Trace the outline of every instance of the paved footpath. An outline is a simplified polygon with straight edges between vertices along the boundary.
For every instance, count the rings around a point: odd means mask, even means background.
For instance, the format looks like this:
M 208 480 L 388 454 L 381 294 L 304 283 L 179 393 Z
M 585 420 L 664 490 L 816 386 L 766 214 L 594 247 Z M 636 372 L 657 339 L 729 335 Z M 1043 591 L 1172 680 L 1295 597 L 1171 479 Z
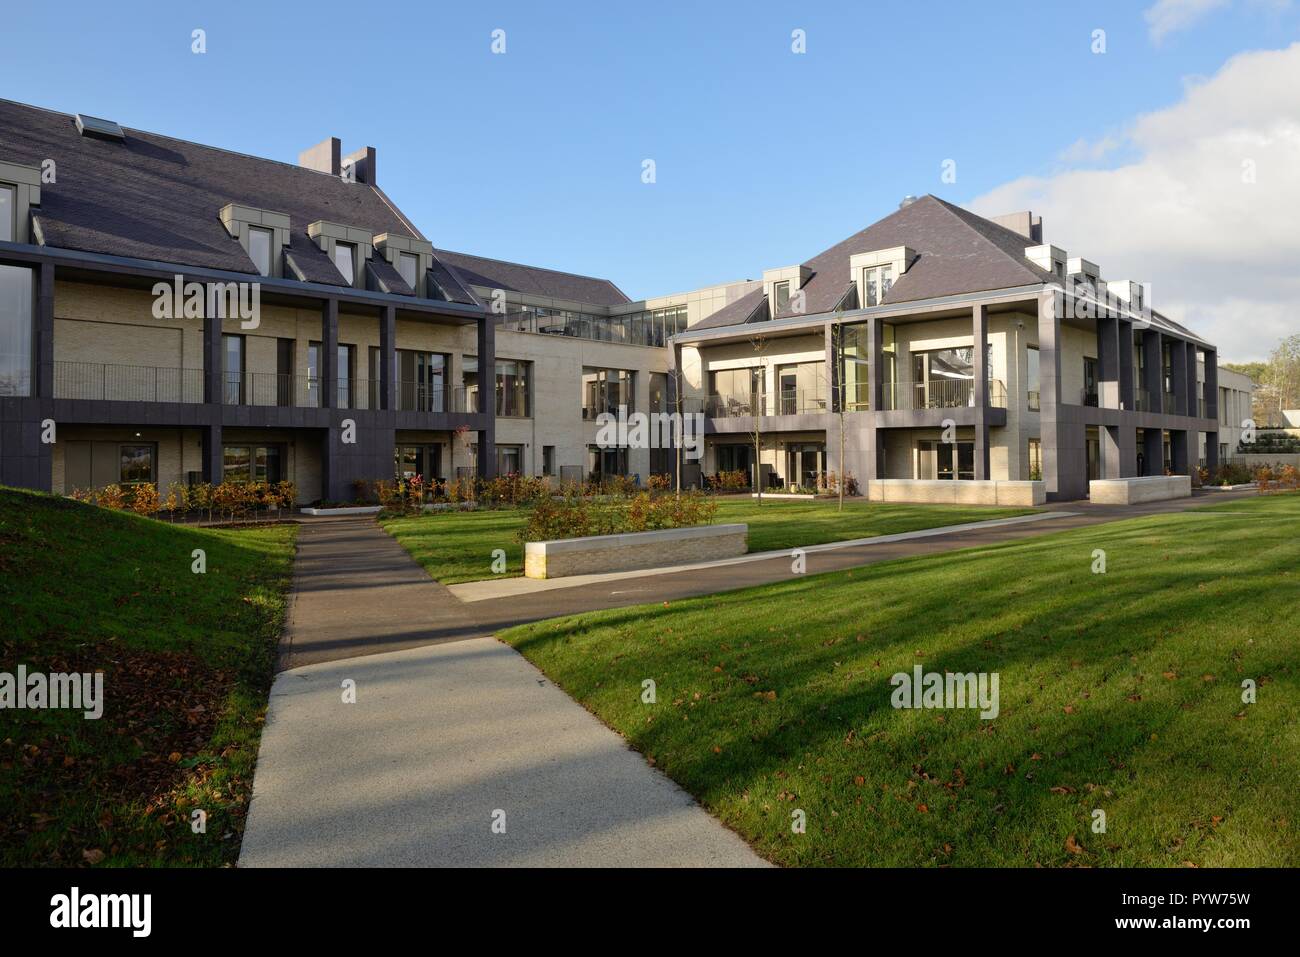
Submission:
M 370 519 L 307 523 L 301 529 L 285 661 L 290 665 L 273 683 L 239 866 L 763 866 L 745 843 L 509 647 L 491 638 L 474 638 L 475 626 L 457 614 L 459 602 L 434 582 Z M 344 703 L 342 685 L 355 681 L 355 703 Z M 492 831 L 496 813 L 503 812 L 505 833 Z

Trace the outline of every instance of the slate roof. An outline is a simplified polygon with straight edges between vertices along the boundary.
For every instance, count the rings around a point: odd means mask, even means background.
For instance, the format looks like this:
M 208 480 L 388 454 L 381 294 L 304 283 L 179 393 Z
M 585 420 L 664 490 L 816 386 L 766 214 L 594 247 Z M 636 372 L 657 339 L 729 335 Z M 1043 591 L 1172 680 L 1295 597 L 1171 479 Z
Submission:
M 305 281 L 344 286 L 344 278 L 305 232 L 310 223 L 323 220 L 380 232 L 422 239 L 377 187 L 278 161 L 255 157 L 127 128 L 124 142 L 79 135 L 73 116 L 0 99 L 0 161 L 39 167 L 47 158 L 55 161 L 56 182 L 41 186 L 41 205 L 33 210 L 33 223 L 46 246 L 251 274 L 258 272 L 238 241 L 228 234 L 218 215 L 229 202 L 288 214 L 292 234 L 285 260 L 289 275 Z M 408 288 L 385 262 L 376 268 L 395 292 Z
M 463 283 L 545 297 L 603 306 L 621 305 L 631 301 L 615 284 L 608 280 L 439 249 L 435 249 L 435 255 L 452 269 Z

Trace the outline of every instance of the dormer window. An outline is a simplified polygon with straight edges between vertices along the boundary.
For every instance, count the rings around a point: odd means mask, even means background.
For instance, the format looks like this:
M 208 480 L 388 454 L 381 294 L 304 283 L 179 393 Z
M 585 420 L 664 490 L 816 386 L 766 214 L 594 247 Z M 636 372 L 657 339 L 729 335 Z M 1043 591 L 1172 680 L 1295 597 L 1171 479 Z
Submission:
M 401 252 L 398 256 L 396 267 L 398 272 L 409 287 L 413 290 L 418 290 L 418 256 L 412 253 Z
M 220 218 L 230 236 L 238 242 L 259 274 L 264 277 L 279 278 L 284 277 L 283 254 L 290 242 L 290 218 L 287 214 L 231 203 L 221 209 Z
M 864 307 L 875 306 L 881 303 L 892 286 L 893 278 L 893 266 L 887 264 L 863 269 L 862 280 L 862 303 Z
M 15 187 L 8 185 L 0 184 L 0 241 L 13 242 L 15 237 L 16 191 Z
M 774 315 L 782 315 L 788 311 L 790 302 L 790 285 L 789 281 L 783 281 L 774 284 L 774 294 L 775 304 Z
M 336 267 L 350 286 L 355 285 L 355 265 L 354 260 L 355 248 L 351 243 L 335 242 L 334 247 L 334 262 Z
M 259 227 L 253 227 L 248 230 L 249 255 L 258 271 L 263 276 L 271 276 L 272 272 L 274 237 L 273 230 Z

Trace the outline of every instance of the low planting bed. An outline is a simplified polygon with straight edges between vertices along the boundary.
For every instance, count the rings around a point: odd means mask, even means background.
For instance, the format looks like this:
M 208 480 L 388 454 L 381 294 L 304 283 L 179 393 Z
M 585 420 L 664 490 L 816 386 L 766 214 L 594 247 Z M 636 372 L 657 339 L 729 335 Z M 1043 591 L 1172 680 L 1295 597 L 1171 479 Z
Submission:
M 736 557 L 746 553 L 747 526 L 743 524 L 692 526 L 639 532 L 544 541 L 530 541 L 525 544 L 525 575 L 530 578 L 541 579 L 677 565 Z

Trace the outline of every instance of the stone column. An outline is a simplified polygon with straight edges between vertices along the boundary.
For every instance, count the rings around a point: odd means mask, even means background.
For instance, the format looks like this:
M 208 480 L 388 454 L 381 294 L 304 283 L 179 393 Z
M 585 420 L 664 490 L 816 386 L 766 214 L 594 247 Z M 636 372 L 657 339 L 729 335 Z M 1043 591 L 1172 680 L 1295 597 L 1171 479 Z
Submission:
M 1217 350 L 1206 348 L 1204 352 L 1205 360 L 1205 381 L 1204 385 L 1206 402 L 1205 417 L 1218 422 L 1220 414 L 1219 407 L 1219 391 L 1217 371 Z M 1217 457 L 1217 443 L 1214 451 Z
M 379 407 L 384 410 L 393 410 L 397 408 L 396 394 L 395 369 L 396 344 L 395 339 L 395 306 L 389 305 L 382 308 L 379 319 L 380 380 L 378 384 Z M 446 370 L 446 374 L 450 374 L 450 370 Z
M 1182 429 L 1170 431 L 1171 471 L 1177 475 L 1190 475 L 1190 436 L 1195 434 Z
M 495 477 L 496 471 L 495 448 L 495 390 L 496 384 L 495 361 L 495 324 L 493 315 L 487 314 L 480 318 L 477 329 L 477 350 L 480 416 L 483 422 L 478 431 L 478 478 L 489 479 Z M 530 396 L 530 413 L 535 415 L 537 410 L 531 407 L 532 396 Z M 530 389 L 534 386 L 530 380 Z
M 988 308 L 983 303 L 972 307 L 973 335 L 973 344 L 975 434 L 974 465 L 976 481 L 987 481 L 990 477 L 988 409 L 989 405 L 987 346 Z
M 37 398 L 54 398 L 54 315 L 55 269 L 53 263 L 43 262 L 35 271 L 36 287 L 33 346 L 33 377 L 31 395 Z M 45 456 L 49 457 L 49 447 L 45 446 Z
M 1163 430 L 1158 428 L 1146 428 L 1144 432 L 1144 444 L 1143 451 L 1146 476 L 1162 476 L 1164 472 L 1164 457 Z
M 1063 463 L 1061 443 L 1063 436 L 1060 422 L 1061 406 L 1060 383 L 1060 292 L 1049 287 L 1040 295 L 1038 303 L 1038 335 L 1040 367 L 1040 425 L 1043 479 L 1048 497 L 1059 498 L 1062 492 L 1060 477 Z
M 1098 349 L 1098 406 L 1102 408 L 1116 409 L 1120 408 L 1119 335 L 1119 322 L 1114 316 L 1102 315 L 1096 320 Z
M 320 401 L 321 408 L 335 408 L 338 402 L 337 369 L 338 302 L 334 299 L 327 299 L 322 303 L 321 326 L 321 339 L 318 374 Z
M 1121 318 L 1118 322 L 1119 398 L 1119 408 L 1130 411 L 1136 408 L 1135 388 L 1134 349 L 1133 326 L 1132 322 Z
M 1186 353 L 1187 343 L 1182 340 L 1171 340 L 1171 353 L 1170 357 L 1172 374 L 1172 382 L 1174 397 L 1174 408 L 1165 412 L 1184 416 L 1193 414 L 1194 410 L 1189 410 L 1189 402 L 1192 386 L 1188 383 Z

